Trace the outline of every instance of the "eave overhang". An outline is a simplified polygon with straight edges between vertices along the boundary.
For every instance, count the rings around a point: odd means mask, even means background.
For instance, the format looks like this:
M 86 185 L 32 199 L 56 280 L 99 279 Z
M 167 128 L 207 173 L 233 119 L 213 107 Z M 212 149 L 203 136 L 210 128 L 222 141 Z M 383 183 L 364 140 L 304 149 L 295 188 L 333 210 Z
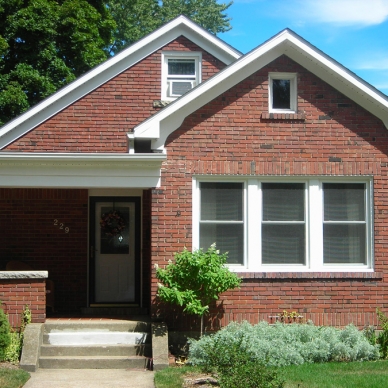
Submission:
M 66 153 L 37 153 L 3 152 L 0 156 L 0 187 L 38 188 L 150 188 L 160 186 L 161 166 L 167 155 L 161 154 L 88 154 Z
M 286 55 L 326 82 L 346 96 L 380 119 L 388 130 L 388 97 L 296 34 L 288 29 L 282 32 L 247 54 L 212 77 L 134 128 L 134 132 L 131 136 L 135 138 L 152 139 L 153 143 L 152 149 L 163 150 L 165 142 L 168 136 L 179 127 L 187 116 L 206 104 L 282 55 Z

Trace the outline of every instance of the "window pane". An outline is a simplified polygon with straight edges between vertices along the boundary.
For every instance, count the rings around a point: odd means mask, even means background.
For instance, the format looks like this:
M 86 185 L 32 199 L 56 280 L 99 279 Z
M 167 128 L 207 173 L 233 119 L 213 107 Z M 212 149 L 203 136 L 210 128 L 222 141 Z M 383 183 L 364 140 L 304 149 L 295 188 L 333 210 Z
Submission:
M 304 224 L 283 225 L 263 224 L 262 227 L 262 260 L 263 264 L 305 264 L 305 228 Z
M 201 220 L 233 221 L 243 221 L 243 183 L 221 183 L 203 182 L 200 184 L 201 194 Z
M 324 224 L 324 264 L 366 264 L 366 246 L 365 242 L 366 236 L 366 225 L 364 224 L 341 225 L 335 224 Z
M 323 184 L 324 196 L 324 221 L 365 221 L 365 184 L 332 184 L 326 183 Z
M 273 95 L 272 107 L 275 109 L 290 109 L 291 107 L 290 80 L 274 79 L 272 81 L 272 97 Z
M 168 59 L 168 75 L 195 75 L 195 60 L 193 59 Z
M 243 233 L 244 228 L 243 224 L 200 224 L 200 246 L 205 250 L 209 248 L 211 244 L 216 243 L 216 247 L 222 253 L 228 252 L 228 258 L 227 262 L 230 264 L 243 264 L 244 260 L 243 253 Z
M 262 183 L 263 203 L 263 221 L 304 221 L 304 184 L 300 183 Z

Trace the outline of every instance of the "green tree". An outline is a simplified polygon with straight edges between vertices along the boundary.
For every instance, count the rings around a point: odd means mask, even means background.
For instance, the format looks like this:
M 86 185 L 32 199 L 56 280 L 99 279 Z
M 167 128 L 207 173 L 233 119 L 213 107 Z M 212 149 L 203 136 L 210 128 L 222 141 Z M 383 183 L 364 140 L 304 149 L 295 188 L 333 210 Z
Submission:
M 5 314 L 0 301 L 0 361 L 3 361 L 5 358 L 6 350 L 9 345 L 11 341 L 11 333 L 10 335 L 11 328 L 8 319 L 7 315 Z
M 231 4 L 218 4 L 216 0 L 28 0 L 0 0 L 0 77 L 0 125 L 19 115 L 90 69 L 180 14 L 186 15 L 212 33 L 225 32 L 231 28 L 225 12 Z
M 184 307 L 183 311 L 192 314 L 197 315 L 201 317 L 201 336 L 203 332 L 203 315 L 209 311 L 209 306 L 211 302 L 218 299 L 220 294 L 228 290 L 236 288 L 240 285 L 241 280 L 237 275 L 233 273 L 225 266 L 227 259 L 227 254 L 220 254 L 214 243 L 205 253 L 202 249 L 191 252 L 185 249 L 180 253 L 175 254 L 175 263 L 171 262 L 164 269 L 157 267 L 156 276 L 159 281 L 158 296 L 162 301 Z
M 226 4 L 217 2 L 217 0 L 164 0 L 160 1 L 156 0 L 108 0 L 108 7 L 117 24 L 117 28 L 114 34 L 114 42 L 111 48 L 111 54 L 116 53 L 125 47 L 133 43 L 152 31 L 176 17 L 180 15 L 185 15 L 200 25 L 205 29 L 214 34 L 225 32 L 231 29 L 230 20 L 225 12 L 231 6 L 232 2 Z
M 115 29 L 115 23 L 103 0 L 0 0 L 0 18 L 2 22 L 0 26 L 0 124 L 4 123 L 43 99 L 102 61 L 108 57 L 108 48 L 112 42 L 112 34 Z

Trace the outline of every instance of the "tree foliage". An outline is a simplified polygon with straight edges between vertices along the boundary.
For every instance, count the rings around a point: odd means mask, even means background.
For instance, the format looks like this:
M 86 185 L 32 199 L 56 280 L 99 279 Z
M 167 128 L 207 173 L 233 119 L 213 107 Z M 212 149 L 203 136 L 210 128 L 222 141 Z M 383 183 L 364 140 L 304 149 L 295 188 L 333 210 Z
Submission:
M 90 69 L 180 14 L 186 15 L 212 33 L 224 32 L 231 28 L 225 12 L 231 4 L 220 4 L 215 0 L 27 0 L 0 0 L 0 77 L 0 126 L 42 100 Z
M 236 288 L 240 285 L 241 280 L 225 266 L 227 258 L 227 254 L 221 254 L 216 250 L 215 243 L 205 253 L 202 249 L 191 252 L 186 249 L 175 255 L 175 262 L 171 262 L 164 269 L 157 267 L 156 276 L 161 283 L 159 283 L 158 295 L 160 299 L 166 302 L 184 307 L 186 313 L 202 316 L 209 311 L 209 306 L 211 302 L 218 299 L 220 294 L 228 290 Z M 201 333 L 202 329 L 203 320 L 201 321 Z
M 4 123 L 32 106 L 107 58 L 107 52 L 112 40 L 112 33 L 115 28 L 115 22 L 105 6 L 103 0 L 0 0 L 0 54 L 0 123 Z
M 146 35 L 162 25 L 180 15 L 184 15 L 188 17 L 208 31 L 214 34 L 225 32 L 231 29 L 230 20 L 225 12 L 231 6 L 232 2 L 226 3 L 219 3 L 215 0 L 165 0 L 161 1 L 155 0 L 108 0 L 108 6 L 117 24 L 117 28 L 114 34 L 114 42 L 111 48 L 111 53 L 115 53 Z

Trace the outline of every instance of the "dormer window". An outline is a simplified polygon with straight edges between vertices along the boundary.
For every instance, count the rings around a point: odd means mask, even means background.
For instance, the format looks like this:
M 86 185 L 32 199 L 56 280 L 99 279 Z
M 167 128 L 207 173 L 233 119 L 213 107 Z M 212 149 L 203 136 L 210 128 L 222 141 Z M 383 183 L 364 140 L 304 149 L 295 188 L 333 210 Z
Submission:
M 269 111 L 275 113 L 297 113 L 297 94 L 296 81 L 297 75 L 294 73 L 269 73 Z
M 170 52 L 168 53 L 163 53 L 162 84 L 162 100 L 173 100 L 183 95 L 201 82 L 201 53 L 182 52 Z

